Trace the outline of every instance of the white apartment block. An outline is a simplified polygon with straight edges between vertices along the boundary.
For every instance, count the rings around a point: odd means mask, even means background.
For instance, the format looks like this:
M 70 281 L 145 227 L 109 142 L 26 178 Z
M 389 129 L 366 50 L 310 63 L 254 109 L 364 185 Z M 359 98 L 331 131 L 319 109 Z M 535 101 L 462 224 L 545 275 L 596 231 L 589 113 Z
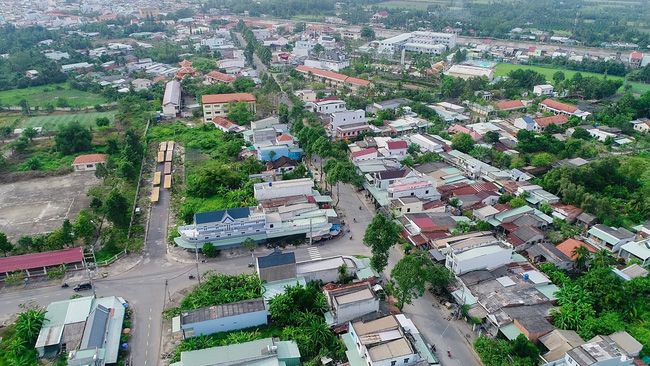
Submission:
M 450 49 L 456 46 L 456 34 L 420 31 L 410 33 L 406 33 L 380 41 L 379 47 L 379 51 L 383 53 L 394 53 L 406 49 L 407 51 L 411 51 L 427 53 L 435 53 L 441 51 L 442 47 L 429 47 L 436 45 L 442 45 Z
M 364 123 L 367 122 L 364 110 L 361 109 L 352 111 L 348 110 L 331 113 L 331 121 L 330 123 L 332 131 L 336 131 L 339 127 L 352 124 Z

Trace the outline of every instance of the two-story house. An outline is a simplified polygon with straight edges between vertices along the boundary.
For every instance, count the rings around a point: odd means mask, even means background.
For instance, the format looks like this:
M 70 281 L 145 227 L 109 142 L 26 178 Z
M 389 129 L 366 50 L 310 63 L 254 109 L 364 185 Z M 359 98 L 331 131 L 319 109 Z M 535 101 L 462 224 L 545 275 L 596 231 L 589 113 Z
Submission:
M 178 231 L 184 241 L 191 243 L 195 243 L 198 248 L 202 248 L 203 244 L 207 242 L 216 242 L 221 240 L 230 239 L 241 238 L 241 241 L 250 236 L 264 234 L 265 230 L 266 220 L 264 213 L 256 207 L 244 207 L 239 208 L 199 213 L 194 214 L 194 224 L 179 227 Z
M 411 343 L 406 337 L 402 328 L 393 314 L 388 316 L 367 322 L 360 321 L 349 324 L 349 333 L 358 353 L 364 360 L 368 366 L 404 366 L 413 365 L 420 361 L 420 356 Z M 352 345 L 347 345 L 349 350 Z
M 210 94 L 202 95 L 202 103 L 205 123 L 208 123 L 212 121 L 213 117 L 220 116 L 226 116 L 229 112 L 231 105 L 234 105 L 240 102 L 246 103 L 252 113 L 256 113 L 256 100 L 255 96 L 249 93 L 232 93 L 230 94 Z
M 410 177 L 398 180 L 393 184 L 388 187 L 388 198 L 393 199 L 409 196 L 413 196 L 427 200 L 439 200 L 441 196 L 439 192 L 437 191 L 433 182 L 425 178 L 419 177 Z
M 325 114 L 329 114 L 346 110 L 346 102 L 342 100 L 338 99 L 338 97 L 326 97 L 321 99 L 316 99 L 313 103 L 311 107 L 312 112 L 320 113 Z
M 601 224 L 596 224 L 587 231 L 587 242 L 598 248 L 607 250 L 613 253 L 617 253 L 624 244 L 631 242 L 635 239 L 635 234 L 624 228 L 614 228 Z

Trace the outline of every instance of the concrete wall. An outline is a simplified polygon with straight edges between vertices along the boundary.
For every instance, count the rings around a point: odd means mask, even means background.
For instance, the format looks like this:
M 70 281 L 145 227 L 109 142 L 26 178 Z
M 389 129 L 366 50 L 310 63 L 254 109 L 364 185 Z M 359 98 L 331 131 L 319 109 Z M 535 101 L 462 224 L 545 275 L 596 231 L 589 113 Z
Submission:
M 379 300 L 376 298 L 366 300 L 343 305 L 336 309 L 336 321 L 337 325 L 341 325 L 346 323 L 358 317 L 374 312 L 378 312 L 379 308 Z
M 188 334 L 188 330 L 194 329 L 194 337 L 198 337 L 202 334 L 206 335 L 215 333 L 242 329 L 260 325 L 267 324 L 267 318 L 268 314 L 266 309 L 261 311 L 223 318 L 208 320 L 203 322 L 181 325 L 186 338 L 193 337 Z

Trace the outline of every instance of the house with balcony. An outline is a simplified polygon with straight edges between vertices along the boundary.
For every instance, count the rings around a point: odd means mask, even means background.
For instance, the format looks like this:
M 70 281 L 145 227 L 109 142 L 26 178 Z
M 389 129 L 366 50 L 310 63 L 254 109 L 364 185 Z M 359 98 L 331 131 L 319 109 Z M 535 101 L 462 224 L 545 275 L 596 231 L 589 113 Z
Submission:
M 327 97 L 320 99 L 316 99 L 311 105 L 311 111 L 314 112 L 324 114 L 329 114 L 333 113 L 347 110 L 345 101 L 341 100 L 337 97 L 331 96 L 333 97 Z
M 194 214 L 194 224 L 179 227 L 178 231 L 182 239 L 192 247 L 202 248 L 203 244 L 207 242 L 217 242 L 221 240 L 240 238 L 242 243 L 247 237 L 258 237 L 264 234 L 266 227 L 266 218 L 263 212 L 257 207 L 244 207 L 239 208 L 198 213 Z
M 624 228 L 614 228 L 601 224 L 596 224 L 587 231 L 587 237 L 586 239 L 587 243 L 599 249 L 605 249 L 613 253 L 617 253 L 623 245 L 632 242 L 635 238 L 635 234 Z
M 339 286 L 332 284 L 328 284 L 323 289 L 330 311 L 325 314 L 326 322 L 331 326 L 343 325 L 362 316 L 379 312 L 379 299 L 373 290 L 369 282 L 361 282 L 357 283 Z
M 439 200 L 441 196 L 440 193 L 436 190 L 435 185 L 431 180 L 421 177 L 409 177 L 398 180 L 387 188 L 389 200 L 403 197 L 412 196 L 426 200 Z
M 357 355 L 369 366 L 382 366 L 386 365 L 401 366 L 405 366 L 414 365 L 420 361 L 420 357 L 417 351 L 406 336 L 404 331 L 398 322 L 395 316 L 390 315 L 385 317 L 370 321 L 365 322 L 361 321 L 350 323 L 348 337 L 344 338 L 349 353 L 356 351 Z
M 620 251 L 619 255 L 627 261 L 633 259 L 637 259 L 641 261 L 641 266 L 646 266 L 650 265 L 650 239 L 646 239 L 630 242 L 622 245 Z
M 502 242 L 493 242 L 486 245 L 472 246 L 450 251 L 446 256 L 445 265 L 448 269 L 457 275 L 461 275 L 465 273 L 477 270 L 491 270 L 502 266 L 512 262 L 513 247 L 510 244 Z

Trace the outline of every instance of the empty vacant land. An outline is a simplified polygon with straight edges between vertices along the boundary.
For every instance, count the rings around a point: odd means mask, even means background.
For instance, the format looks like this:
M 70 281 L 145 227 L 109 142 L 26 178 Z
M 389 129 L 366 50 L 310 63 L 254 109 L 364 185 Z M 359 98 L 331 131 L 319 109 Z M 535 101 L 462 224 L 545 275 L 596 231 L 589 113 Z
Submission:
M 51 85 L 4 91 L 0 92 L 0 99 L 4 106 L 19 106 L 22 99 L 26 99 L 31 107 L 39 107 L 43 108 L 49 105 L 57 106 L 57 103 L 60 98 L 66 99 L 69 105 L 79 107 L 92 106 L 98 104 L 107 103 L 108 99 L 100 95 L 78 90 L 72 89 L 66 84 Z
M 36 179 L 7 184 L 0 184 L 0 232 L 4 232 L 13 243 L 21 236 L 41 234 L 50 232 L 60 227 L 64 220 L 69 219 L 72 223 L 81 209 L 88 207 L 90 199 L 86 194 L 91 187 L 99 184 L 100 180 L 91 172 L 77 172 L 62 176 Z
M 116 111 L 107 111 L 105 112 L 73 113 L 57 114 L 31 117 L 21 123 L 22 128 L 33 127 L 42 127 L 44 131 L 56 131 L 60 126 L 73 121 L 76 121 L 85 126 L 91 128 L 96 128 L 96 119 L 104 117 L 109 118 L 111 126 L 113 125 L 115 118 Z

